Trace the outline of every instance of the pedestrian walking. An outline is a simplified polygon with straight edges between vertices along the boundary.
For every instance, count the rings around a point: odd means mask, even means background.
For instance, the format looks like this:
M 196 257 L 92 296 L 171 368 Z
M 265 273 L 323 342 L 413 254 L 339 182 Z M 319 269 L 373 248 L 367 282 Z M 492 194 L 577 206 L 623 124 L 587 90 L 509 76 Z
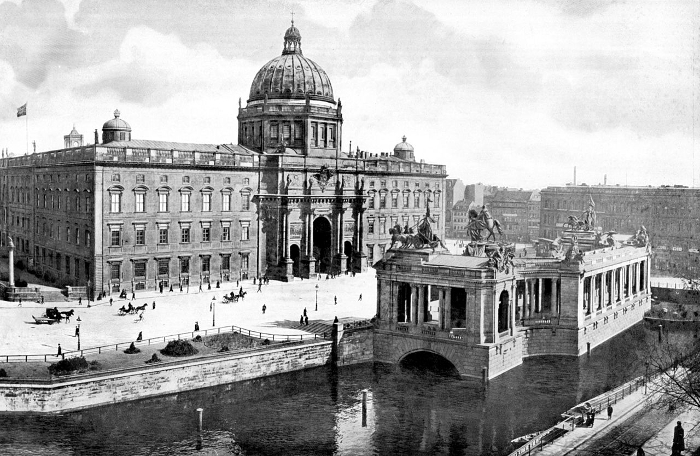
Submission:
M 307 310 L 308 309 L 304 308 L 303 313 L 304 317 L 308 316 L 307 315 Z
M 358 301 L 362 301 L 362 294 L 360 294 L 358 300 Z
M 152 304 L 152 308 L 154 311 L 156 307 L 156 303 L 154 300 Z
M 677 424 L 674 430 L 672 449 L 672 453 L 671 456 L 680 456 L 681 452 L 685 450 L 684 437 L 684 430 L 681 421 L 677 421 Z
M 200 330 L 198 322 L 195 322 L 195 324 L 194 331 L 196 332 Z
M 142 311 L 139 316 L 139 321 L 142 321 L 143 320 L 144 312 Z
M 159 285 L 159 290 L 162 295 L 163 292 L 163 285 L 162 281 Z
M 300 317 L 300 325 L 303 325 L 304 323 L 304 317 L 302 314 Z
M 262 313 L 265 314 L 266 310 L 266 306 L 267 305 L 263 304 L 262 309 Z
M 254 277 L 253 279 L 253 283 L 255 286 L 256 282 L 256 277 Z
M 613 413 L 613 409 L 612 405 L 609 404 L 607 408 L 608 421 L 609 420 L 610 420 Z
M 42 293 L 41 298 L 41 303 L 43 306 L 44 302 L 44 296 Z
M 236 287 L 239 287 L 239 281 L 237 278 Z
M 58 347 L 56 357 L 61 356 L 62 356 L 62 349 L 60 344 L 58 344 Z
M 334 323 L 338 323 L 339 321 L 337 316 L 335 316 L 334 321 Z
M 22 299 L 20 296 L 19 300 L 18 307 L 21 307 L 22 305 Z
M 142 341 L 142 332 L 140 331 L 136 339 L 136 341 Z
M 642 447 L 643 446 L 639 446 L 636 452 L 636 456 L 645 456 L 645 452 Z
M 80 329 L 80 325 L 77 325 L 75 329 L 75 332 L 74 337 L 78 337 L 79 335 Z
M 334 304 L 337 305 L 337 296 L 334 296 Z
M 261 292 L 262 282 L 259 282 L 258 285 L 257 293 L 260 293 Z
M 200 281 L 198 292 L 202 292 L 202 285 Z
M 78 304 L 81 305 L 82 305 L 82 297 L 79 297 L 79 299 Z
M 308 324 L 308 316 L 304 316 L 305 325 L 308 326 L 309 322 Z
M 132 298 L 130 299 L 135 300 L 135 291 L 132 291 Z
M 113 299 L 111 296 L 109 301 L 110 305 L 111 307 L 113 304 Z

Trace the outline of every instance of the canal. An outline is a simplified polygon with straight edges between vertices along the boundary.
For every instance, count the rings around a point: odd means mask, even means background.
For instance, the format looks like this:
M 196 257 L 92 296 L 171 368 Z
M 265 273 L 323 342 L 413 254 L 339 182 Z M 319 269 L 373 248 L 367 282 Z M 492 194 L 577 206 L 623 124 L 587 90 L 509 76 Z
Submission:
M 247 455 L 495 455 L 508 454 L 510 439 L 548 427 L 557 422 L 561 413 L 572 406 L 643 373 L 645 346 L 656 338 L 656 333 L 639 324 L 593 351 L 591 355 L 578 358 L 543 357 L 526 360 L 524 364 L 491 381 L 485 389 L 478 381 L 458 379 L 450 368 L 430 358 L 414 359 L 411 365 L 367 364 L 338 369 L 322 368 L 151 399 L 46 417 L 30 416 L 0 416 L 0 455 L 142 455 L 230 454 L 236 441 Z M 203 432 L 196 432 L 196 410 L 203 407 Z M 363 391 L 367 395 L 363 414 Z

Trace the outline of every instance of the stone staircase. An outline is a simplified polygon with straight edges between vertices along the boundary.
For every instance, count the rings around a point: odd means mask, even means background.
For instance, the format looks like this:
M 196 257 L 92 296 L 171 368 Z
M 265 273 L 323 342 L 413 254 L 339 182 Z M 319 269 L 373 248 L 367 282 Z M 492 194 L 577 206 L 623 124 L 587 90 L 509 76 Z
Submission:
M 69 301 L 67 297 L 63 295 L 61 291 L 57 290 L 41 290 L 41 294 L 44 298 L 44 303 L 55 302 L 64 302 Z

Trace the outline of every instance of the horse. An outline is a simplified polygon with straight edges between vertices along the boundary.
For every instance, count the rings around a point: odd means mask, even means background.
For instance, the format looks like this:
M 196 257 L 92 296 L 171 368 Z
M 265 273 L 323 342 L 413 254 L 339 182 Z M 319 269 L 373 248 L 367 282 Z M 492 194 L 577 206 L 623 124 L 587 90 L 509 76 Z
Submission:
M 412 234 L 401 234 L 405 231 L 398 224 L 394 227 L 389 229 L 389 232 L 392 236 L 392 242 L 390 246 L 390 250 L 398 242 L 402 243 L 398 248 L 406 248 L 413 245 L 414 235 Z
M 146 309 L 148 305 L 146 302 L 145 304 L 133 308 L 132 313 L 137 313 Z
M 240 291 L 238 295 L 238 298 L 243 299 L 247 293 L 246 291 Z
M 68 311 L 62 311 L 59 313 L 63 315 L 65 319 L 69 321 L 70 319 L 74 314 L 74 310 L 72 309 Z
M 130 311 L 124 306 L 123 306 L 118 309 L 118 314 L 121 315 L 125 315 Z
M 469 222 L 469 230 L 473 240 L 482 240 L 473 238 L 476 237 L 481 238 L 481 231 L 485 229 L 490 233 L 487 235 L 486 240 L 492 239 L 495 243 L 496 239 L 494 229 L 501 236 L 503 233 L 500 222 L 485 211 L 477 214 L 476 210 L 470 208 L 469 213 L 470 224 Z
M 569 225 L 571 229 L 576 230 L 583 230 L 586 225 L 586 221 L 580 220 L 575 216 L 572 215 L 568 216 L 568 220 L 565 225 Z

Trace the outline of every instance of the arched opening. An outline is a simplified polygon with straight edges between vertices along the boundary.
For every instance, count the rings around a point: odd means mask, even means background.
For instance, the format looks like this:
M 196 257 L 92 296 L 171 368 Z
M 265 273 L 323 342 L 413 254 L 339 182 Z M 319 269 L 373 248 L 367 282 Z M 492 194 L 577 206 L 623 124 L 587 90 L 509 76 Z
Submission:
M 446 358 L 436 353 L 427 351 L 415 351 L 404 356 L 399 363 L 400 367 L 418 375 L 423 375 L 427 373 L 445 376 L 460 376 L 457 368 Z
M 346 270 L 348 271 L 352 271 L 353 250 L 352 243 L 349 241 L 345 241 L 344 244 L 344 248 L 343 252 L 346 256 L 347 257 L 346 262 Z
M 331 225 L 328 219 L 324 217 L 318 217 L 313 222 L 313 238 L 314 242 L 313 247 L 313 255 L 317 261 L 317 271 L 321 273 L 328 273 L 331 271 L 332 263 L 331 240 L 331 234 L 332 232 Z
M 292 244 L 290 247 L 290 256 L 293 261 L 293 275 L 297 277 L 300 276 L 300 247 L 296 244 Z
M 498 325 L 497 325 L 499 333 L 509 330 L 509 321 L 508 317 L 509 311 L 509 294 L 505 289 L 500 295 L 498 309 Z

